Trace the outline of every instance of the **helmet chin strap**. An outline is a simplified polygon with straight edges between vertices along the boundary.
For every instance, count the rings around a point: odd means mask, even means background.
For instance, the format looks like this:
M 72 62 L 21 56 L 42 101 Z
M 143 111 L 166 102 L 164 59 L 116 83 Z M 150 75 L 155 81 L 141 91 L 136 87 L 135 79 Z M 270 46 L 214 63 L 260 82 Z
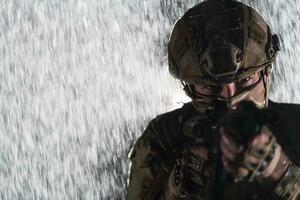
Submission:
M 225 101 L 227 106 L 227 108 L 231 109 L 235 109 L 235 108 L 237 104 L 245 99 L 247 99 L 248 94 L 249 96 L 249 91 L 246 91 L 232 98 L 230 98 L 222 101 Z
M 272 66 L 271 65 L 265 69 L 263 80 L 265 92 L 264 96 L 265 102 L 265 107 L 268 107 L 268 103 L 269 91 L 270 82 L 269 75 L 270 75 L 272 70 Z
M 253 99 L 253 97 L 249 96 L 249 100 L 255 104 L 257 108 L 265 108 L 266 107 L 268 103 L 267 104 L 268 101 L 264 98 L 263 102 L 260 102 Z

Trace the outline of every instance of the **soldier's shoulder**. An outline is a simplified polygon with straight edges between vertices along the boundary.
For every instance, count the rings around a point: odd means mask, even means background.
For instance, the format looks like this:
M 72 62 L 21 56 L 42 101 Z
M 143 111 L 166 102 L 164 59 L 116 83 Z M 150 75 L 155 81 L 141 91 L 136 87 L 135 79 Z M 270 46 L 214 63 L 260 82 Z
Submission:
M 150 122 L 144 134 L 148 137 L 160 144 L 160 146 L 166 150 L 166 149 L 170 149 L 177 145 L 177 143 L 181 143 L 183 138 L 182 133 L 181 135 L 182 126 L 186 119 L 195 114 L 196 112 L 191 102 L 185 104 L 180 108 L 161 114 L 157 116 L 153 119 Z
M 191 102 L 184 104 L 182 107 L 168 112 L 157 115 L 154 119 L 151 120 L 150 124 L 152 123 L 156 125 L 154 126 L 161 126 L 171 128 L 179 125 L 180 126 L 183 121 L 190 116 L 196 113 L 196 111 L 193 106 Z

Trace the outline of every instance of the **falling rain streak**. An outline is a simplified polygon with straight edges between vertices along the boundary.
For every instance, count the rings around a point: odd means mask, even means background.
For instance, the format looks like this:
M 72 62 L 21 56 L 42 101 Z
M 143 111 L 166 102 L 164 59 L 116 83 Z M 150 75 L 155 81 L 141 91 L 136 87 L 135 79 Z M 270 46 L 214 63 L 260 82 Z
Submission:
M 199 0 L 155 0 L 151 1 L 129 0 L 78 0 L 54 1 L 30 0 L 26 1 L 2 0 L 0 8 L 0 133 L 0 199 L 124 199 L 128 166 L 127 155 L 132 144 L 141 133 L 151 118 L 158 114 L 179 106 L 185 99 L 179 84 L 169 77 L 166 62 L 166 46 L 172 25 L 184 11 Z M 274 69 L 272 92 L 271 96 L 273 100 L 289 102 L 300 102 L 300 79 L 295 79 L 300 73 L 298 65 L 300 52 L 299 42 L 300 26 L 300 2 L 276 0 L 255 1 L 247 0 L 246 2 L 257 8 L 272 25 L 273 29 L 281 35 L 282 49 Z

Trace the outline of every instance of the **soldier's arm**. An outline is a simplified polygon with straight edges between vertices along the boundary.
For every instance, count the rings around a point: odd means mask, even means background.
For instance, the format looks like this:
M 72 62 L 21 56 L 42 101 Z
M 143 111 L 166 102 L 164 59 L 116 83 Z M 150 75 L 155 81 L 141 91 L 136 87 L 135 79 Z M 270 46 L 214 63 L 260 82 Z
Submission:
M 282 150 L 281 149 L 281 154 L 279 160 L 279 161 L 273 172 L 273 173 L 268 176 L 264 177 L 260 176 L 261 177 L 257 177 L 258 182 L 259 182 L 264 186 L 270 187 L 274 188 L 274 191 L 280 200 L 299 200 L 300 198 L 300 167 L 298 166 L 288 158 Z
M 142 136 L 138 139 L 130 153 L 130 158 L 131 162 L 127 195 L 127 200 L 154 199 L 163 199 L 164 194 L 164 190 L 167 184 L 168 177 L 168 173 L 163 167 L 163 161 L 161 157 L 164 153 L 159 143 L 154 136 L 156 130 L 153 120 L 148 126 Z
M 280 180 L 277 184 L 275 188 L 275 191 L 278 196 L 283 200 L 299 200 L 300 198 L 300 169 L 298 166 L 291 162 L 289 165 L 288 169 Z
M 277 117 L 277 122 L 270 127 L 273 133 L 276 137 L 278 142 L 281 146 L 285 155 L 287 156 L 289 164 L 288 168 L 277 182 L 275 189 L 276 194 L 278 194 L 282 200 L 295 200 L 300 199 L 300 148 L 299 144 L 300 138 L 300 104 L 280 104 L 274 103 L 273 108 L 274 106 L 275 114 Z
M 247 149 L 241 153 L 243 153 L 243 159 L 241 160 L 236 159 L 239 153 L 238 146 L 232 145 L 237 143 L 229 135 L 232 131 L 227 127 L 221 130 L 224 139 L 221 142 L 221 149 L 222 149 L 225 162 L 224 166 L 231 172 L 238 177 L 245 177 L 250 174 L 251 176 L 253 175 L 260 184 L 273 190 L 278 195 L 279 199 L 286 200 L 293 200 L 300 199 L 300 150 L 299 146 L 300 136 L 299 132 L 300 128 L 300 105 L 272 103 L 272 107 L 264 112 L 267 125 L 263 126 L 259 133 L 247 143 Z M 233 165 L 232 163 L 236 163 L 238 165 Z

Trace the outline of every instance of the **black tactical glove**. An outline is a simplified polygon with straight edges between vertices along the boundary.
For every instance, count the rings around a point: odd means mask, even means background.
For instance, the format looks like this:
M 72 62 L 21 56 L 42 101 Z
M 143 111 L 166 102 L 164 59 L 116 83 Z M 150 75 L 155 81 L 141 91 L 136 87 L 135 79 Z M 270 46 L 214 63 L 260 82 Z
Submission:
M 254 105 L 248 102 L 244 102 L 239 106 L 237 110 L 232 111 L 228 116 L 220 131 L 222 135 L 221 146 L 223 154 L 223 162 L 226 169 L 230 172 L 238 179 L 248 179 L 251 181 L 258 177 L 269 177 L 276 171 L 275 169 L 279 162 L 282 154 L 280 146 L 277 142 L 275 137 L 267 126 L 270 119 L 265 118 L 267 117 L 262 111 L 257 109 Z

